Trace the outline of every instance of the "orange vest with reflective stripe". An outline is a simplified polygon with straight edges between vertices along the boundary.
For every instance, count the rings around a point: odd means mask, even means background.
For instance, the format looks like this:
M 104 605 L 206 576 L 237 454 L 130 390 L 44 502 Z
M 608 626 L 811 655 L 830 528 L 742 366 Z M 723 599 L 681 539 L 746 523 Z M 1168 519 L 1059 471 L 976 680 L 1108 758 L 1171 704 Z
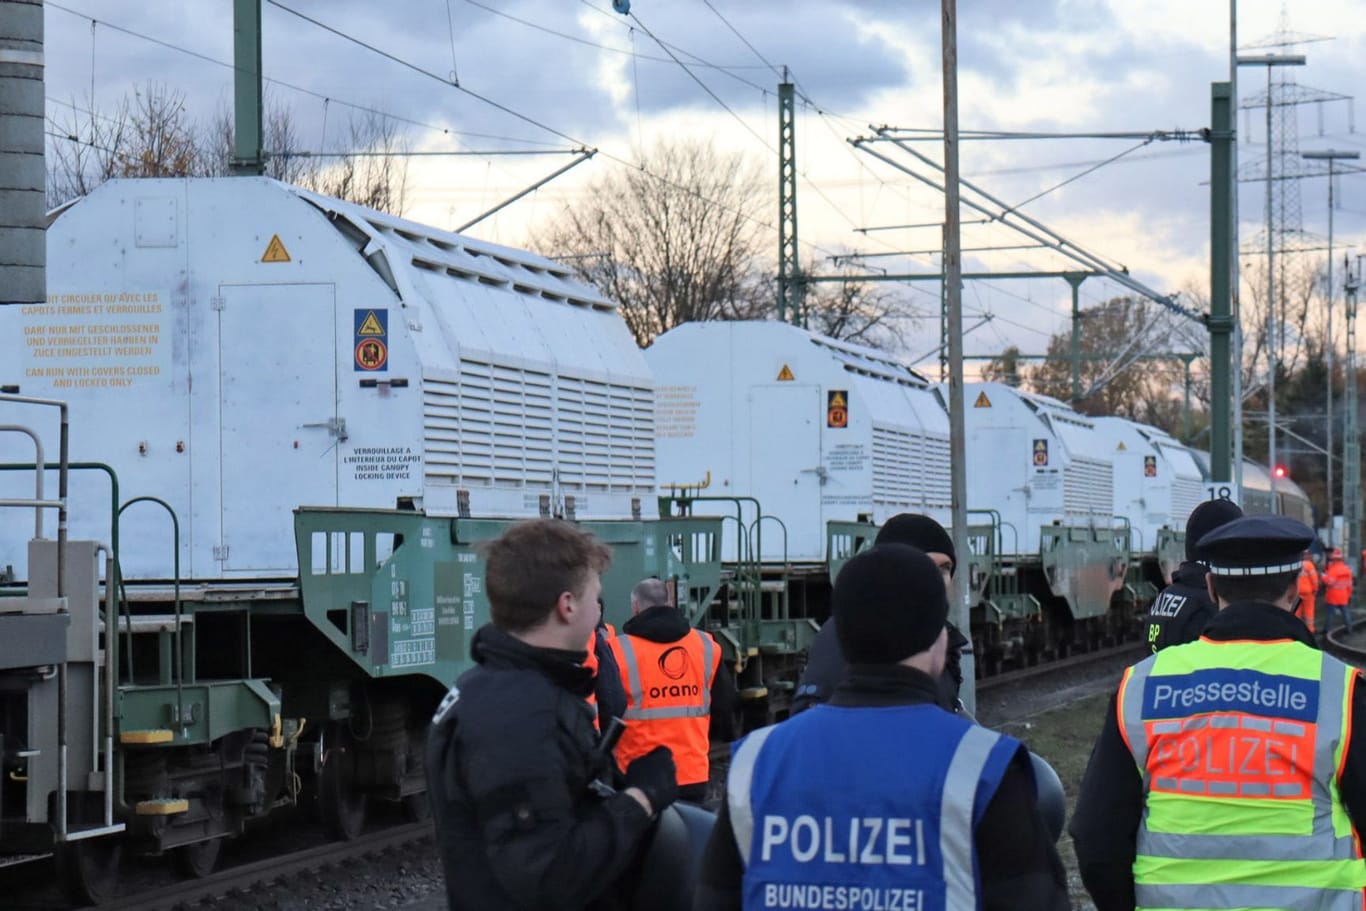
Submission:
M 1352 576 L 1350 568 L 1342 560 L 1336 560 L 1329 563 L 1322 574 L 1322 584 L 1325 591 L 1325 602 L 1330 605 L 1337 606 L 1346 606 L 1350 600 L 1352 592 Z
M 624 771 L 631 761 L 663 744 L 672 751 L 680 786 L 707 782 L 709 775 L 709 729 L 712 685 L 720 664 L 720 650 L 711 635 L 695 629 L 676 642 L 660 643 L 623 633 L 608 641 L 620 668 L 627 697 L 626 730 L 614 751 L 620 768 Z
M 597 640 L 596 631 L 590 635 L 586 648 L 586 658 L 582 666 L 591 670 L 595 680 L 599 669 L 599 660 L 596 654 L 596 644 Z M 595 729 L 599 729 L 596 686 L 586 695 L 586 701 L 593 710 L 593 722 Z

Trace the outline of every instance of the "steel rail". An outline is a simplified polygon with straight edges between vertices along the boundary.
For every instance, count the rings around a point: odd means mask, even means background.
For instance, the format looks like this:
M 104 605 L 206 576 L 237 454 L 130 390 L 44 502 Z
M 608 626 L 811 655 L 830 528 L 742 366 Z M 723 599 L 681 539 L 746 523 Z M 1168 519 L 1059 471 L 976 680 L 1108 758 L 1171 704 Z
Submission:
M 1128 656 L 1132 659 L 1130 663 L 1135 663 L 1145 657 L 1136 639 L 1114 646 L 1072 655 L 1064 659 L 1041 661 L 1035 666 L 1009 670 L 978 679 L 976 683 L 979 692 L 997 689 L 1063 671 L 1100 663 L 1112 658 Z
M 101 906 L 102 911 L 168 911 L 219 899 L 237 893 L 262 890 L 278 880 L 295 880 L 302 873 L 312 872 L 347 861 L 383 853 L 433 838 L 434 824 L 428 821 L 386 828 L 348 841 L 330 843 L 277 857 L 229 868 L 201 879 L 178 882 L 168 886 L 130 895 Z

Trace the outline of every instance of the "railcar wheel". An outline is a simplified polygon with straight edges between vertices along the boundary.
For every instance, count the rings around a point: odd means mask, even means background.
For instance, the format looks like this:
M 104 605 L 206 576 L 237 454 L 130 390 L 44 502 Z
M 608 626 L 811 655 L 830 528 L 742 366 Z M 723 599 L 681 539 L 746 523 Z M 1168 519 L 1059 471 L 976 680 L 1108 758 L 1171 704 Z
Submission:
M 218 864 L 224 841 L 222 837 L 182 846 L 174 850 L 174 864 L 177 871 L 184 879 L 201 879 L 213 873 Z
M 330 732 L 332 736 L 325 740 L 326 751 L 317 786 L 319 814 L 325 828 L 334 839 L 346 841 L 354 840 L 360 835 L 364 827 L 368 806 L 368 796 L 355 788 L 354 761 L 354 748 L 351 737 L 335 726 Z
M 55 855 L 58 875 L 66 896 L 77 905 L 99 905 L 109 902 L 116 895 L 123 852 L 123 842 L 114 836 L 69 842 L 58 846 Z
M 425 792 L 403 796 L 401 803 L 404 817 L 411 822 L 423 822 L 429 819 L 432 813 L 429 795 Z

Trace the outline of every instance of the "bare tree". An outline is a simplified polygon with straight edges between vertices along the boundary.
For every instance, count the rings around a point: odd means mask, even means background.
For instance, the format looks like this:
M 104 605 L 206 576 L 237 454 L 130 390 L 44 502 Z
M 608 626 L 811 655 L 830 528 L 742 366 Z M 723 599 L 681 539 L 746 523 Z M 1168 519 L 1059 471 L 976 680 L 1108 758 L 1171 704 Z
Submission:
M 295 118 L 291 107 L 268 95 L 264 102 L 262 150 L 265 155 L 265 174 L 282 182 L 311 187 L 317 183 L 317 160 L 303 154 Z M 211 159 L 210 173 L 215 176 L 227 176 L 233 173 L 231 165 L 235 152 L 235 123 L 233 111 L 225 104 L 221 104 L 203 135 L 202 144 Z
M 102 113 L 89 101 L 83 109 L 72 103 L 70 119 L 57 125 L 63 137 L 53 140 L 48 168 L 48 199 L 55 206 L 88 193 L 111 177 L 166 177 L 195 176 L 210 173 L 211 164 L 198 140 L 197 129 L 186 108 L 184 93 L 165 85 L 149 82 L 130 97 L 126 96 L 111 110 Z
M 54 208 L 68 201 L 85 195 L 101 183 L 119 173 L 127 150 L 130 131 L 128 104 L 126 97 L 111 111 L 99 113 L 88 98 L 83 108 L 73 101 L 69 106 L 70 114 L 59 121 L 53 120 L 54 132 L 62 134 L 50 143 L 47 165 L 47 193 L 49 207 Z
M 1126 296 L 1113 299 L 1083 311 L 1080 340 L 1082 358 L 1079 369 L 1081 398 L 1075 405 L 1083 414 L 1116 415 L 1162 427 L 1170 432 L 1179 433 L 1180 400 L 1179 391 L 1184 378 L 1181 361 L 1164 356 L 1171 354 L 1178 318 L 1152 301 Z M 1051 337 L 1044 362 L 1026 371 L 1033 390 L 1069 402 L 1072 398 L 1071 334 L 1065 331 Z
M 808 327 L 821 334 L 878 348 L 894 348 L 904 343 L 907 324 L 925 315 L 899 296 L 877 285 L 860 280 L 850 275 L 849 280 L 838 283 L 822 283 L 808 286 L 803 302 Z
M 342 154 L 336 163 L 316 171 L 309 179 L 314 190 L 399 216 L 406 205 L 408 170 L 407 154 L 411 151 L 409 140 L 394 120 L 372 112 L 351 117 L 346 138 L 348 154 Z
M 52 141 L 48 169 L 48 196 L 51 207 L 86 194 L 111 177 L 225 176 L 230 174 L 234 148 L 234 121 L 225 104 L 207 121 L 198 125 L 189 114 L 181 91 L 150 82 L 105 114 L 88 104 L 84 109 L 73 104 L 71 117 L 55 126 L 64 135 Z M 351 121 L 346 139 L 347 148 L 336 164 L 322 169 L 316 159 L 301 151 L 293 110 L 267 97 L 263 128 L 267 175 L 398 215 L 406 203 L 408 140 L 394 121 L 374 113 Z
M 1018 387 L 1022 384 L 1021 365 L 1021 352 L 1018 346 L 1010 345 L 1001 354 L 993 358 L 982 370 L 982 380 L 990 382 L 1000 382 L 1013 387 Z
M 639 345 L 648 345 L 656 335 L 686 321 L 757 317 L 770 311 L 772 299 L 757 268 L 762 224 L 758 217 L 767 201 L 761 171 L 740 155 L 721 153 L 704 140 L 665 141 L 638 155 L 642 167 L 614 169 L 590 184 L 583 200 L 562 213 L 556 222 L 533 239 L 536 246 L 569 262 L 579 275 L 615 301 Z
M 200 176 L 208 173 L 209 164 L 199 144 L 195 125 L 188 113 L 183 91 L 150 81 L 143 88 L 135 90 L 130 110 L 125 154 L 121 156 L 117 177 L 171 177 Z

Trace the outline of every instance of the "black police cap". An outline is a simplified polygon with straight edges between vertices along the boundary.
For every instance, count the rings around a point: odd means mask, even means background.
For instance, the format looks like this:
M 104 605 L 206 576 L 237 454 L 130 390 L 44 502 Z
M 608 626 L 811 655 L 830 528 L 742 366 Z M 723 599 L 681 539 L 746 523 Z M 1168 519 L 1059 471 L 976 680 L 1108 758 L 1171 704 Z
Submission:
M 1210 573 L 1219 576 L 1264 576 L 1298 571 L 1302 564 L 1302 555 L 1316 536 L 1307 525 L 1288 517 L 1259 515 L 1240 518 L 1211 531 L 1200 539 L 1197 547 L 1200 559 L 1208 565 Z

